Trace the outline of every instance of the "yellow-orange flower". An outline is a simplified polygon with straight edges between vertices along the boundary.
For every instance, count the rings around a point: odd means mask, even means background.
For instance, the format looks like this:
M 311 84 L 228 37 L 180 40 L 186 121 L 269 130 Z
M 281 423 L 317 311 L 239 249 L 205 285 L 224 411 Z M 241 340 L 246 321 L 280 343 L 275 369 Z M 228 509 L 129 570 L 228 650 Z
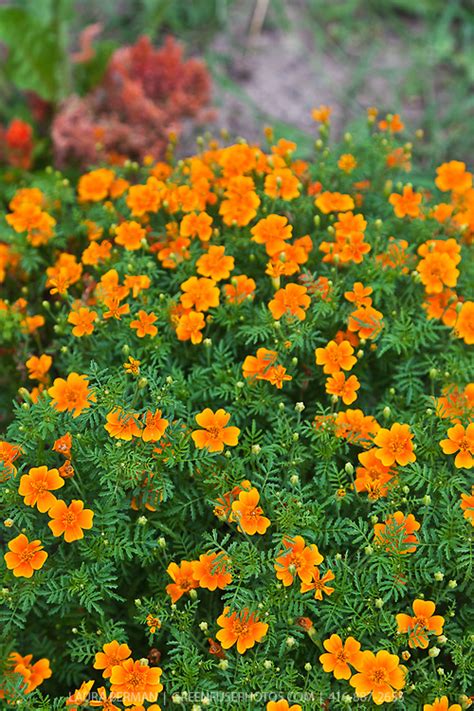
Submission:
M 331 341 L 323 348 L 318 348 L 315 350 L 316 364 L 323 366 L 323 372 L 331 375 L 337 373 L 342 369 L 350 371 L 358 360 L 353 356 L 354 350 L 351 344 L 348 341 L 344 340 L 339 343 Z
M 363 698 L 371 694 L 373 702 L 377 705 L 392 702 L 395 698 L 395 691 L 401 690 L 405 685 L 406 668 L 399 664 L 399 657 L 383 649 L 375 654 L 368 650 L 360 653 L 354 661 L 353 665 L 358 672 L 350 679 L 350 683 L 355 689 L 356 695 Z
M 216 282 L 229 278 L 231 272 L 234 268 L 234 258 L 230 256 L 225 255 L 225 246 L 209 246 L 209 250 L 198 259 L 196 263 L 196 271 L 202 276 L 211 278 Z
M 225 607 L 223 613 L 217 618 L 217 623 L 222 629 L 217 632 L 216 637 L 220 642 L 224 649 L 228 649 L 237 643 L 237 651 L 242 654 L 264 638 L 268 630 L 268 624 L 260 621 L 256 616 L 247 609 L 244 609 L 240 614 L 236 612 L 231 613 L 229 607 Z
M 85 335 L 91 335 L 94 330 L 94 322 L 97 318 L 97 312 L 93 311 L 86 307 L 79 307 L 78 309 L 70 312 L 68 316 L 68 322 L 75 326 L 72 330 L 72 334 L 77 337 L 81 337 Z
M 52 357 L 43 353 L 41 356 L 33 356 L 28 359 L 25 364 L 29 371 L 29 378 L 38 380 L 40 382 L 45 382 L 47 374 L 52 364 Z
M 284 314 L 295 316 L 300 320 L 303 320 L 307 317 L 305 312 L 311 303 L 311 300 L 307 293 L 307 288 L 294 283 L 290 283 L 284 288 L 278 290 L 275 294 L 273 299 L 269 302 L 268 307 L 271 312 L 274 319 L 279 320 Z
M 136 318 L 130 322 L 130 328 L 136 330 L 137 335 L 139 338 L 143 338 L 147 335 L 154 337 L 158 332 L 157 326 L 152 325 L 157 321 L 157 316 L 152 312 L 148 313 L 143 310 L 139 310 Z
M 232 502 L 231 508 L 232 512 L 232 520 L 237 521 L 239 530 L 243 531 L 249 535 L 260 534 L 264 534 L 267 529 L 271 524 L 270 520 L 263 515 L 263 509 L 259 506 L 260 494 L 256 488 L 252 488 L 248 491 L 243 490 L 239 492 L 238 499 Z
M 403 466 L 416 461 L 416 456 L 414 453 L 412 440 L 414 435 L 410 431 L 409 425 L 404 424 L 394 423 L 390 430 L 382 428 L 379 429 L 374 439 L 374 444 L 379 448 L 375 453 L 384 466 L 391 466 L 395 463 Z
M 374 525 L 374 529 L 375 539 L 378 544 L 385 546 L 385 550 L 392 553 L 401 554 L 408 554 L 414 552 L 419 542 L 416 533 L 420 528 L 420 524 L 412 514 L 404 515 L 401 511 L 397 511 L 386 519 L 385 523 L 378 523 Z
M 179 319 L 176 329 L 177 338 L 182 341 L 189 340 L 194 344 L 202 343 L 203 338 L 202 331 L 206 324 L 203 313 L 194 311 L 191 311 L 182 315 Z
M 458 452 L 455 458 L 454 463 L 457 468 L 463 468 L 470 469 L 474 464 L 474 423 L 470 423 L 465 429 L 460 423 L 447 430 L 447 439 L 440 441 L 440 446 L 445 454 L 452 454 Z
M 234 426 L 227 426 L 231 415 L 223 409 L 219 409 L 214 413 L 210 408 L 206 408 L 195 417 L 197 423 L 202 429 L 196 430 L 191 433 L 192 438 L 197 448 L 202 449 L 206 448 L 211 452 L 219 452 L 223 451 L 225 445 L 234 446 L 238 445 L 238 437 L 240 433 L 240 429 Z
M 304 538 L 300 536 L 296 536 L 292 538 L 286 538 L 281 541 L 286 551 L 280 551 L 280 555 L 276 558 L 274 567 L 276 572 L 276 577 L 281 580 L 284 586 L 290 586 L 294 581 L 297 575 L 301 581 L 309 583 L 311 581 L 314 567 L 323 562 L 324 558 L 319 552 L 318 548 L 314 543 L 306 547 Z
M 48 524 L 54 536 L 57 537 L 64 534 L 64 540 L 69 543 L 84 538 L 83 529 L 91 529 L 93 525 L 93 521 L 94 511 L 84 508 L 84 503 L 80 500 L 73 500 L 69 506 L 63 500 L 57 500 L 55 504 L 49 509 L 48 514 L 52 520 Z
M 152 702 L 156 701 L 159 693 L 163 690 L 163 685 L 159 682 L 163 670 L 159 667 L 151 667 L 139 661 L 135 661 L 130 658 L 124 661 L 119 665 L 113 667 L 111 673 L 111 692 L 122 700 L 122 703 L 126 706 L 141 704 L 145 701 Z
M 27 474 L 21 477 L 19 489 L 19 494 L 24 497 L 24 504 L 32 507 L 36 506 L 41 513 L 48 511 L 57 499 L 51 492 L 60 488 L 65 484 L 64 480 L 59 474 L 58 469 L 49 469 L 45 466 L 31 468 Z
M 425 648 L 428 646 L 428 632 L 432 632 L 435 635 L 441 635 L 443 630 L 444 618 L 438 615 L 434 615 L 435 609 L 435 602 L 417 599 L 412 604 L 414 615 L 412 616 L 405 614 L 397 614 L 396 617 L 399 633 L 409 633 L 409 646 Z
M 29 541 L 26 535 L 20 534 L 8 543 L 9 552 L 3 555 L 8 569 L 12 570 L 15 577 L 32 577 L 35 570 L 39 570 L 44 564 L 48 556 L 47 552 L 43 550 L 43 547 L 40 540 Z
M 146 231 L 138 222 L 134 221 L 121 223 L 116 229 L 115 234 L 115 242 L 129 251 L 139 250 L 143 245 L 143 241 L 146 237 Z
M 341 637 L 336 634 L 332 634 L 329 638 L 324 641 L 323 645 L 327 652 L 319 656 L 319 659 L 325 672 L 333 673 L 335 679 L 350 679 L 352 672 L 349 665 L 353 665 L 360 653 L 361 644 L 350 635 L 343 644 Z
M 198 312 L 205 312 L 210 308 L 219 306 L 219 290 L 214 280 L 207 278 L 198 278 L 193 276 L 181 284 L 181 288 L 184 293 L 180 297 L 181 302 L 186 309 L 190 309 L 194 308 Z
M 326 392 L 336 398 L 341 398 L 345 405 L 349 405 L 357 399 L 356 391 L 361 387 L 359 381 L 355 375 L 351 375 L 347 379 L 343 372 L 335 372 L 326 382 Z
M 474 344 L 474 302 L 470 301 L 463 302 L 463 304 L 459 312 L 455 325 L 455 331 L 458 336 L 464 340 L 467 345 L 471 345 Z
M 314 591 L 314 599 L 321 601 L 323 598 L 323 593 L 329 596 L 334 592 L 334 588 L 328 586 L 327 583 L 335 579 L 333 572 L 329 569 L 322 577 L 318 567 L 313 568 L 311 578 L 309 582 L 303 581 L 300 587 L 300 592 L 303 593 L 311 591 Z
M 442 164 L 436 170 L 437 176 L 435 180 L 436 185 L 442 192 L 450 191 L 462 193 L 468 190 L 472 185 L 472 174 L 466 170 L 466 163 L 459 161 L 453 160 Z
M 111 437 L 124 440 L 129 441 L 134 437 L 140 437 L 142 432 L 137 422 L 136 415 L 129 413 L 125 413 L 120 407 L 107 414 L 107 424 L 103 425 Z
M 395 215 L 400 218 L 407 216 L 414 218 L 420 217 L 420 206 L 422 199 L 422 195 L 413 191 L 412 186 L 404 186 L 402 194 L 392 193 L 389 198 L 389 202 L 393 206 Z
M 131 650 L 126 643 L 120 644 L 116 639 L 111 642 L 103 645 L 103 651 L 95 654 L 94 668 L 102 671 L 103 678 L 110 678 L 113 667 L 121 664 L 125 659 L 130 658 Z
M 199 560 L 192 562 L 193 577 L 198 583 L 199 587 L 213 591 L 217 589 L 224 589 L 232 580 L 232 576 L 229 570 L 229 559 L 225 555 L 214 553 L 200 555 Z
M 437 697 L 432 703 L 423 705 L 423 711 L 462 711 L 462 706 L 456 703 L 451 705 L 446 695 L 441 697 Z
M 170 595 L 172 602 L 175 603 L 185 594 L 198 587 L 199 583 L 194 577 L 193 567 L 194 563 L 186 560 L 182 560 L 179 566 L 174 562 L 170 563 L 166 571 L 173 581 L 173 583 L 168 584 L 166 587 L 167 594 Z
M 290 705 L 288 701 L 284 699 L 281 699 L 277 701 L 269 701 L 266 706 L 266 711 L 302 711 L 302 707 L 298 704 L 294 704 Z
M 88 379 L 86 375 L 81 375 L 73 372 L 68 375 L 66 380 L 57 377 L 53 382 L 53 386 L 48 389 L 48 393 L 52 399 L 50 405 L 60 412 L 68 411 L 73 413 L 74 418 L 78 417 L 83 411 L 91 406 L 91 402 L 95 401 L 95 397 L 88 385 Z

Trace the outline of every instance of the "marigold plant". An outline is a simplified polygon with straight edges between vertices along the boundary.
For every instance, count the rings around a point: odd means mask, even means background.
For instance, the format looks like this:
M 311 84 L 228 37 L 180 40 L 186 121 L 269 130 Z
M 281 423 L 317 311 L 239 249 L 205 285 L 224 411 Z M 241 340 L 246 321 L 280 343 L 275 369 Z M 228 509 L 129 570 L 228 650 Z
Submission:
M 332 111 L 323 105 L 312 113 L 320 132 L 313 155 L 300 159 L 295 144 L 267 132 L 268 146 L 201 141 L 199 153 L 176 161 L 168 150 L 167 160 L 97 166 L 72 182 L 50 169 L 8 187 L 0 246 L 0 323 L 3 394 L 0 475 L 2 585 L 0 591 L 0 695 L 6 707 L 41 710 L 210 708 L 224 711 L 344 709 L 365 699 L 367 709 L 395 702 L 407 710 L 468 708 L 472 658 L 469 622 L 473 559 L 473 536 L 474 378 L 469 346 L 474 342 L 473 264 L 474 196 L 471 173 L 460 159 L 443 164 L 433 176 L 406 175 L 411 161 L 416 165 L 416 143 L 407 145 L 404 124 L 397 114 L 381 118 L 370 108 L 367 123 L 339 144 L 328 142 Z

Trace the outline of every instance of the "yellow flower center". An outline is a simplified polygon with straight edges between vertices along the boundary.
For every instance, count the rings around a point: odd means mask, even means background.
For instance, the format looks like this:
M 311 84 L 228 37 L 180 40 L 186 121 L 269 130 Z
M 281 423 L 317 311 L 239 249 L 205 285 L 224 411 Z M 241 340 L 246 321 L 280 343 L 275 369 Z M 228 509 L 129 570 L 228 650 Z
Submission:
M 377 684 L 379 684 L 385 681 L 386 681 L 386 673 L 385 669 L 377 669 L 373 671 L 372 676 L 372 681 Z

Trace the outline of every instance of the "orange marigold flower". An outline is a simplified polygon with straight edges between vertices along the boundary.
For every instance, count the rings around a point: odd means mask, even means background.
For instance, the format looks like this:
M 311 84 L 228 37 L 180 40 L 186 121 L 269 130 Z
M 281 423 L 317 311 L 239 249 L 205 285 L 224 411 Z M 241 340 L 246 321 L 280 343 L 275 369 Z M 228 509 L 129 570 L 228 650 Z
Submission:
M 143 290 L 148 289 L 151 285 L 151 281 L 149 277 L 145 275 L 126 275 L 124 281 L 124 287 L 130 290 L 135 299 Z
M 338 167 L 344 172 L 350 174 L 357 166 L 357 162 L 355 158 L 352 154 L 342 154 L 338 161 Z
M 358 379 L 355 375 L 351 375 L 347 380 L 343 372 L 335 372 L 326 382 L 326 392 L 334 397 L 338 398 L 341 397 L 343 402 L 348 405 L 355 401 L 357 398 L 356 391 L 361 387 Z
M 385 550 L 393 553 L 406 554 L 414 552 L 418 543 L 418 539 L 415 533 L 420 529 L 420 524 L 412 514 L 404 515 L 401 511 L 397 511 L 391 516 L 386 519 L 385 523 L 381 524 L 375 524 L 374 529 L 375 538 L 377 543 L 386 546 Z
M 71 434 L 68 432 L 56 440 L 53 445 L 53 451 L 57 452 L 68 458 L 71 456 L 72 438 Z
M 170 563 L 166 571 L 173 581 L 173 583 L 168 584 L 166 587 L 166 592 L 170 596 L 173 603 L 176 603 L 185 593 L 189 593 L 193 589 L 199 587 L 199 583 L 193 576 L 193 562 L 182 560 L 179 566 L 175 562 Z
M 266 379 L 265 376 L 276 361 L 278 355 L 276 351 L 269 350 L 265 348 L 259 348 L 255 356 L 250 355 L 246 357 L 242 366 L 243 376 L 245 378 L 251 378 Z
M 383 131 L 388 131 L 392 133 L 400 132 L 404 130 L 404 125 L 401 119 L 399 114 L 395 114 L 392 116 L 388 116 L 384 119 L 379 122 L 379 129 Z
M 452 454 L 458 452 L 455 458 L 454 463 L 457 468 L 463 468 L 470 469 L 474 464 L 474 423 L 470 423 L 465 429 L 460 423 L 447 430 L 447 439 L 440 441 L 440 446 L 445 454 Z
M 179 319 L 176 331 L 177 338 L 182 341 L 189 340 L 194 344 L 200 343 L 203 339 L 202 330 L 206 325 L 203 313 L 194 311 L 189 311 L 191 312 L 182 315 Z
M 388 466 L 384 466 L 380 460 L 376 455 L 377 449 L 373 448 L 365 452 L 359 453 L 358 458 L 362 466 L 356 468 L 356 477 L 354 485 L 357 492 L 367 491 L 369 499 L 375 500 L 388 495 L 387 483 L 393 478 L 394 471 Z
M 146 231 L 138 222 L 134 221 L 121 223 L 115 230 L 115 242 L 124 247 L 126 250 L 131 251 L 138 250 L 143 246 L 143 242 L 146 238 Z
M 257 380 L 266 380 L 279 389 L 282 389 L 283 385 L 283 382 L 292 380 L 292 376 L 288 375 L 285 368 L 281 365 L 277 365 L 269 368 L 265 375 L 257 375 Z
M 108 414 L 106 418 L 107 422 L 104 426 L 110 436 L 119 439 L 129 441 L 134 437 L 141 437 L 142 432 L 137 422 L 136 415 L 132 414 L 126 413 L 119 407 Z
M 181 302 L 186 309 L 190 309 L 194 308 L 199 312 L 205 312 L 210 308 L 219 306 L 219 290 L 214 280 L 207 278 L 198 278 L 193 276 L 181 284 L 181 288 L 184 293 L 180 297 Z
M 323 372 L 331 375 L 340 372 L 341 369 L 350 371 L 357 361 L 356 357 L 353 356 L 354 350 L 352 346 L 346 339 L 338 343 L 331 341 L 323 348 L 318 348 L 315 350 L 316 364 L 323 366 Z
M 16 475 L 17 470 L 13 463 L 20 455 L 22 451 L 21 447 L 11 444 L 4 440 L 0 440 L 0 465 L 3 470 L 0 474 L 0 482 L 4 481 L 9 475 Z
M 219 212 L 223 217 L 224 224 L 231 226 L 235 224 L 240 227 L 245 226 L 256 216 L 258 207 L 261 201 L 254 189 L 255 188 L 254 181 L 249 176 L 234 176 L 228 182 L 225 197 L 220 206 Z
M 156 213 L 161 205 L 162 199 L 162 192 L 164 187 L 163 183 L 152 177 L 150 177 L 145 185 L 134 185 L 129 188 L 126 203 L 134 217 L 141 217 L 149 212 Z
M 299 189 L 300 185 L 299 180 L 289 168 L 276 168 L 265 177 L 264 186 L 264 190 L 265 194 L 274 199 L 280 199 L 290 201 L 296 198 L 300 195 Z
M 269 302 L 268 307 L 271 312 L 274 319 L 279 320 L 284 314 L 296 316 L 299 320 L 303 320 L 307 317 L 305 312 L 311 303 L 311 300 L 307 293 L 307 288 L 294 283 L 290 283 L 283 288 L 278 290 L 275 294 L 273 299 Z
M 303 593 L 311 591 L 314 591 L 314 598 L 321 601 L 323 598 L 323 593 L 329 596 L 334 592 L 334 588 L 328 586 L 327 583 L 334 580 L 335 576 L 331 570 L 328 570 L 322 577 L 319 570 L 316 566 L 312 571 L 311 581 L 301 583 L 300 592 Z
M 79 178 L 78 189 L 79 201 L 84 202 L 88 201 L 97 202 L 104 200 L 108 195 L 109 189 L 115 177 L 114 171 L 103 168 L 88 172 Z
M 5 562 L 8 569 L 12 570 L 15 577 L 24 577 L 31 578 L 35 570 L 39 570 L 44 564 L 48 556 L 47 552 L 43 550 L 43 547 L 40 540 L 29 541 L 26 535 L 20 534 L 8 543 L 9 552 L 4 555 Z
M 268 255 L 273 256 L 283 251 L 287 248 L 286 240 L 290 239 L 292 235 L 292 227 L 288 222 L 288 217 L 272 214 L 267 217 L 260 220 L 257 223 L 251 230 L 252 240 L 259 244 L 264 244 Z
M 376 655 L 371 651 L 367 650 L 359 653 L 353 664 L 358 673 L 352 676 L 349 683 L 353 686 L 358 697 L 365 697 L 371 694 L 373 702 L 377 705 L 390 702 L 395 699 L 395 691 L 401 690 L 405 686 L 406 668 L 399 664 L 399 657 L 384 650 L 378 651 Z
M 232 520 L 237 521 L 239 530 L 251 535 L 257 533 L 262 535 L 271 524 L 270 520 L 263 515 L 263 510 L 259 505 L 260 495 L 256 488 L 251 488 L 249 491 L 243 490 L 239 491 L 238 499 L 232 502 L 231 508 L 232 512 Z
M 77 707 L 83 704 L 89 697 L 90 691 L 96 681 L 93 680 L 81 683 L 81 687 L 72 694 L 69 697 L 66 701 L 66 707 L 72 706 L 71 711 L 77 711 Z
M 319 659 L 325 672 L 333 673 L 335 679 L 350 679 L 352 672 L 349 665 L 353 665 L 360 652 L 361 644 L 350 635 L 343 644 L 341 637 L 336 634 L 332 634 L 329 638 L 324 641 L 323 645 L 327 652 L 319 656 Z
M 256 284 L 255 280 L 244 275 L 240 275 L 238 276 L 233 276 L 230 284 L 225 284 L 223 287 L 227 302 L 239 304 L 248 299 L 253 299 L 256 288 Z
M 444 618 L 438 615 L 434 615 L 435 609 L 435 602 L 417 599 L 412 604 L 414 616 L 403 614 L 397 614 L 396 619 L 398 627 L 398 633 L 409 633 L 409 641 L 408 643 L 410 647 L 419 647 L 424 648 L 428 647 L 428 631 L 436 635 L 441 635 L 443 630 Z
M 9 657 L 9 662 L 12 666 L 11 671 L 22 675 L 26 685 L 23 690 L 24 694 L 29 694 L 41 684 L 46 679 L 50 678 L 52 674 L 49 660 L 45 658 L 39 660 L 32 665 L 32 654 L 22 656 L 16 652 L 12 652 Z M 0 698 L 2 698 L 2 693 L 0 689 Z
M 418 263 L 417 270 L 428 294 L 441 293 L 445 286 L 452 287 L 456 287 L 459 272 L 454 261 L 448 257 L 446 253 L 435 252 L 426 254 L 428 255 Z
M 458 317 L 455 326 L 455 331 L 458 336 L 464 340 L 467 345 L 471 345 L 474 344 L 474 302 L 470 301 L 463 302 L 463 304 L 458 314 Z
M 347 291 L 343 294 L 346 300 L 352 303 L 358 308 L 365 306 L 372 306 L 372 300 L 369 295 L 373 293 L 373 289 L 370 287 L 366 287 L 360 282 L 354 282 L 352 291 Z
M 419 217 L 421 213 L 420 210 L 420 206 L 422 199 L 422 195 L 413 191 L 412 186 L 404 186 L 402 194 L 392 193 L 389 198 L 389 202 L 393 206 L 395 215 L 400 218 L 407 216 L 415 218 Z
M 159 667 L 151 667 L 129 658 L 124 661 L 119 665 L 113 667 L 111 673 L 111 691 L 116 697 L 120 697 L 125 706 L 129 706 L 133 704 L 143 704 L 144 701 L 153 702 L 157 700 L 158 694 L 162 691 L 163 685 L 159 682 L 163 670 Z
M 268 701 L 266 707 L 266 711 L 302 711 L 302 707 L 298 704 L 293 704 L 290 706 L 288 701 L 284 699 L 281 699 L 277 701 Z
M 180 224 L 180 235 L 183 237 L 188 237 L 192 238 L 197 236 L 203 242 L 208 241 L 212 235 L 212 217 L 205 212 L 197 213 L 192 212 L 184 216 Z
M 52 357 L 43 353 L 41 356 L 33 356 L 28 359 L 25 364 L 29 371 L 29 378 L 38 380 L 39 382 L 43 382 L 46 380 L 46 376 L 52 364 Z
M 391 466 L 395 463 L 403 466 L 416 461 L 412 440 L 414 435 L 410 431 L 409 425 L 404 424 L 394 423 L 390 430 L 382 428 L 379 430 L 374 439 L 374 443 L 379 449 L 375 453 L 384 466 Z
M 434 702 L 430 704 L 423 704 L 423 711 L 462 711 L 462 708 L 460 704 L 450 704 L 447 696 L 444 696 L 435 698 Z
M 72 330 L 72 334 L 77 337 L 81 337 L 85 335 L 91 335 L 94 330 L 94 322 L 97 318 L 97 312 L 93 311 L 86 307 L 79 307 L 78 309 L 70 312 L 68 316 L 68 322 L 75 326 Z
M 319 107 L 312 109 L 312 117 L 314 121 L 325 124 L 330 124 L 330 117 L 333 109 L 326 105 L 320 105 Z
M 427 296 L 422 305 L 426 311 L 428 319 L 441 319 L 444 325 L 451 327 L 455 325 L 458 315 L 457 306 L 459 302 L 456 292 L 450 288 L 445 288 L 439 293 Z
M 463 493 L 461 495 L 461 502 L 460 507 L 464 512 L 463 517 L 467 520 L 474 526 L 474 484 L 471 491 L 471 494 Z
M 238 437 L 240 433 L 240 429 L 234 426 L 227 426 L 231 415 L 223 409 L 218 409 L 215 413 L 209 408 L 205 408 L 202 412 L 195 416 L 196 422 L 202 429 L 193 431 L 191 435 L 196 447 L 200 449 L 206 448 L 210 452 L 220 452 L 224 450 L 224 445 L 235 446 L 238 444 Z
M 58 469 L 49 469 L 45 466 L 31 468 L 27 474 L 22 476 L 20 480 L 19 494 L 24 497 L 24 504 L 32 507 L 36 506 L 41 513 L 48 511 L 57 499 L 51 492 L 60 488 L 65 484 L 64 480 L 59 474 Z
M 117 640 L 114 640 L 103 645 L 103 651 L 96 653 L 93 667 L 102 671 L 102 676 L 108 679 L 111 675 L 112 669 L 114 666 L 121 665 L 123 661 L 130 657 L 131 653 L 131 650 L 128 645 L 124 643 L 120 644 Z
M 323 214 L 327 214 L 331 212 L 343 212 L 353 210 L 355 206 L 353 198 L 349 195 L 336 192 L 325 191 L 319 195 L 315 201 L 315 205 Z
M 95 397 L 88 385 L 88 379 L 86 375 L 81 375 L 73 372 L 68 375 L 66 380 L 57 377 L 53 382 L 53 386 L 48 389 L 48 393 L 52 399 L 50 405 L 60 412 L 69 411 L 73 412 L 73 418 L 78 417 L 83 411 L 91 406 L 91 402 L 95 401 Z
M 138 311 L 137 318 L 130 322 L 130 328 L 135 329 L 139 338 L 143 338 L 147 335 L 154 337 L 158 332 L 157 326 L 152 325 L 157 321 L 157 316 L 152 312 L 148 313 L 143 310 Z
M 63 500 L 57 500 L 55 504 L 49 509 L 48 514 L 52 520 L 48 524 L 54 536 L 58 537 L 63 534 L 66 542 L 70 542 L 84 538 L 83 529 L 91 529 L 93 525 L 93 521 L 94 511 L 84 508 L 84 503 L 80 500 L 73 500 L 68 506 Z
M 146 442 L 150 441 L 155 442 L 161 439 L 169 423 L 166 419 L 162 418 L 162 411 L 158 408 L 153 414 L 150 410 L 146 413 L 145 426 L 141 434 L 142 439 Z
M 283 582 L 283 586 L 290 586 L 294 581 L 297 575 L 302 582 L 309 583 L 312 579 L 314 567 L 323 562 L 324 558 L 319 552 L 318 548 L 314 543 L 306 547 L 304 538 L 300 536 L 294 536 L 296 537 L 283 539 L 282 543 L 285 550 L 280 551 L 280 555 L 276 558 L 274 567 L 276 572 L 276 577 Z
M 458 193 L 463 193 L 471 188 L 472 184 L 472 174 L 466 170 L 466 166 L 464 162 L 454 160 L 444 163 L 436 169 L 437 176 L 435 180 L 436 185 L 442 192 L 451 191 Z
M 193 577 L 198 583 L 199 587 L 213 591 L 217 589 L 224 589 L 232 580 L 232 576 L 228 569 L 229 560 L 226 555 L 212 553 L 200 555 L 199 560 L 192 562 Z
M 350 314 L 348 322 L 348 327 L 349 331 L 358 332 L 360 338 L 371 339 L 375 339 L 380 333 L 383 327 L 383 314 L 371 306 L 367 306 L 363 307 L 360 307 Z
M 235 612 L 231 613 L 229 607 L 225 607 L 223 613 L 217 618 L 217 623 L 222 629 L 217 632 L 216 637 L 220 642 L 224 649 L 228 649 L 237 643 L 237 651 L 241 654 L 253 647 L 256 642 L 260 642 L 265 636 L 268 630 L 268 624 L 260 621 L 257 616 L 246 608 L 240 613 Z
M 205 277 L 209 277 L 216 282 L 229 278 L 235 262 L 233 257 L 225 255 L 225 246 L 210 246 L 208 251 L 199 258 L 196 263 L 196 269 L 199 274 Z

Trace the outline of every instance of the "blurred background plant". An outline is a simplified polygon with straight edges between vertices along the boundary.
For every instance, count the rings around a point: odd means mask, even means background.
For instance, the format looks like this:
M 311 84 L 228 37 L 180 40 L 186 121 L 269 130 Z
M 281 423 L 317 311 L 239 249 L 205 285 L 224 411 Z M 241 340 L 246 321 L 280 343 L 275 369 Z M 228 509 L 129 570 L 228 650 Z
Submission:
M 474 150 L 474 137 L 471 128 L 474 112 L 474 8 L 469 0 L 417 0 L 332 0 L 181 0 L 40 0 L 16 0 L 0 7 L 0 41 L 6 46 L 0 81 L 2 124 L 7 127 L 13 117 L 35 122 L 33 155 L 51 162 L 50 128 L 52 119 L 56 161 L 64 166 L 70 162 L 91 163 L 118 153 L 141 159 L 145 151 L 143 136 L 148 135 L 149 152 L 157 154 L 164 149 L 169 133 L 180 129 L 183 118 L 197 118 L 202 131 L 212 116 L 201 111 L 209 99 L 210 85 L 203 70 L 192 60 L 190 68 L 171 40 L 156 54 L 140 37 L 147 36 L 154 47 L 161 47 L 168 34 L 185 44 L 186 54 L 203 56 L 214 81 L 213 103 L 219 108 L 218 128 L 259 141 L 261 123 L 271 123 L 275 130 L 298 142 L 301 153 L 307 153 L 314 139 L 311 108 L 323 103 L 333 107 L 332 126 L 336 138 L 369 106 L 376 105 L 382 113 L 397 112 L 412 126 L 424 130 L 423 164 L 430 169 L 444 159 L 470 155 Z M 130 91 L 118 91 L 112 77 L 118 74 L 132 82 L 143 103 Z M 144 68 L 137 63 L 131 73 L 125 66 L 133 54 L 148 62 L 146 82 L 138 75 Z M 143 126 L 137 127 L 132 119 L 143 114 Z M 139 105 L 127 110 L 132 93 Z M 126 46 L 137 46 L 127 58 Z M 156 93 L 148 95 L 151 83 Z M 189 150 L 189 139 L 181 150 Z M 91 124 L 97 129 L 91 138 Z

